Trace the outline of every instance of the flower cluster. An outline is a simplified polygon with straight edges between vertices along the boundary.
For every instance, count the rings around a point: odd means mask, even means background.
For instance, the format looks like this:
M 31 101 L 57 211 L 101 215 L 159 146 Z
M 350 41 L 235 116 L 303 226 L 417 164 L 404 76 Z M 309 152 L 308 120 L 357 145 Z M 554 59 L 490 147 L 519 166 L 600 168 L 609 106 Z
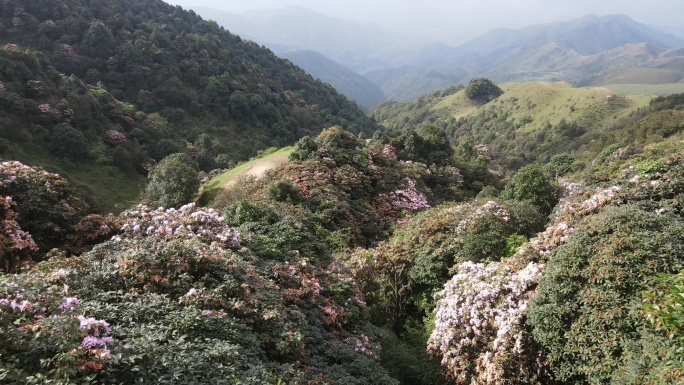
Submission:
M 520 374 L 516 369 L 523 365 L 521 356 L 537 354 L 526 350 L 529 336 L 523 331 L 524 314 L 537 282 L 544 268 L 542 264 L 530 263 L 520 271 L 514 271 L 503 262 L 493 262 L 488 265 L 470 262 L 465 262 L 458 266 L 456 274 L 435 297 L 437 301 L 435 327 L 428 341 L 428 352 L 434 355 L 442 356 L 442 364 L 449 375 L 459 383 L 503 384 Z
M 2 92 L 6 90 L 6 87 L 3 82 L 0 81 L 0 92 Z
M 606 189 L 598 189 L 587 199 L 576 202 L 568 200 L 561 202 L 560 215 L 566 214 L 575 217 L 582 217 L 605 205 L 609 204 L 622 189 L 618 186 L 613 186 Z
M 362 334 L 358 337 L 354 338 L 348 338 L 344 341 L 346 342 L 354 347 L 354 351 L 374 359 L 378 359 L 377 351 L 381 349 L 381 345 L 377 344 L 373 345 L 371 341 L 367 335 Z
M 73 59 L 77 57 L 74 47 L 68 44 L 62 44 L 60 47 L 66 56 Z
M 4 47 L 6 50 L 11 52 L 14 51 L 18 50 L 19 48 L 17 44 L 10 43 L 6 43 Z
M 491 150 L 486 145 L 482 144 L 478 144 L 473 147 L 473 151 L 478 154 L 483 156 L 486 161 L 488 162 L 492 161 L 493 157 Z
M 74 116 L 74 112 L 73 109 L 69 108 L 65 108 L 62 112 L 62 116 L 63 116 L 65 121 L 67 122 L 71 122 Z
M 455 233 L 458 235 L 464 232 L 468 228 L 474 224 L 477 220 L 485 215 L 490 214 L 505 222 L 506 222 L 511 218 L 508 212 L 494 201 L 489 201 L 472 211 L 467 217 L 460 221 L 458 225 L 455 230 Z M 463 207 L 470 207 L 467 205 Z
M 44 93 L 45 89 L 45 87 L 42 81 L 36 80 L 29 80 L 25 83 L 29 90 L 38 95 Z M 49 103 L 48 106 L 49 108 Z
M 38 106 L 38 109 L 45 115 L 51 116 L 52 117 L 60 115 L 60 113 L 57 109 L 53 108 L 50 104 L 46 103 Z
M 107 343 L 113 342 L 113 338 L 109 334 L 109 324 L 103 320 L 97 320 L 92 317 L 86 317 L 80 314 L 77 318 L 80 322 L 80 329 L 84 331 L 85 334 L 79 347 L 86 348 L 100 348 L 104 350 L 99 354 L 108 356 L 109 352 L 106 347 Z
M 388 144 L 385 144 L 382 151 L 382 155 L 387 158 L 392 159 L 397 159 L 397 156 L 394 147 Z
M 9 272 L 15 271 L 31 261 L 30 254 L 38 249 L 38 247 L 30 234 L 22 229 L 17 221 L 18 214 L 12 208 L 12 201 L 10 197 L 0 198 L 0 271 Z
M 32 341 L 31 346 L 20 344 L 12 346 L 0 346 L 0 354 L 5 355 L 10 353 L 27 363 L 31 361 L 45 361 L 48 366 L 56 366 L 64 369 L 70 366 L 82 370 L 86 368 L 101 370 L 110 353 L 106 345 L 113 342 L 107 322 L 79 314 L 81 301 L 78 297 L 68 295 L 70 271 L 63 268 L 59 270 L 28 274 L 0 276 L 0 326 L 5 334 L 3 340 L 8 341 Z
M 120 132 L 116 130 L 108 130 L 105 134 L 105 141 L 110 144 L 115 145 L 117 145 L 125 143 L 127 139 L 125 134 Z
M 225 224 L 224 218 L 218 211 L 208 208 L 199 208 L 193 202 L 177 209 L 173 208 L 165 209 L 161 207 L 152 211 L 146 205 L 138 205 L 135 209 L 122 212 L 120 217 L 124 222 L 121 229 L 123 233 L 122 237 L 154 236 L 166 238 L 198 238 L 208 243 L 217 242 L 221 244 L 239 246 L 242 239 L 239 232 L 233 228 Z M 114 236 L 115 239 L 121 236 Z
M 431 207 L 427 201 L 427 197 L 421 192 L 416 189 L 416 182 L 411 179 L 407 179 L 408 188 L 404 189 L 400 189 L 390 193 L 390 198 L 393 205 L 403 209 L 414 211 L 425 209 Z
M 36 250 L 37 246 L 29 233 L 22 230 L 16 220 L 16 214 L 11 207 L 11 197 L 5 197 L 4 199 L 0 198 L 0 213 L 4 214 L 0 217 L 2 225 L 0 229 L 9 239 L 9 244 L 13 249 L 20 250 L 28 249 L 29 250 Z M 7 245 L 7 241 L 3 240 L 2 244 L 3 248 Z M 7 249 L 5 252 L 9 252 Z

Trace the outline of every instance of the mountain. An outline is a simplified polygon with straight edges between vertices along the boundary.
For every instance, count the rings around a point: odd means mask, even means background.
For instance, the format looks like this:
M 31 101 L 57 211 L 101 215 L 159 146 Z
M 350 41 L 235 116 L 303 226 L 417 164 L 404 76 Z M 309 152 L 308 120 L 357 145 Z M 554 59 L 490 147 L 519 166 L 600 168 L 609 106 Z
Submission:
M 513 48 L 545 41 L 557 41 L 561 46 L 571 49 L 583 55 L 592 55 L 628 44 L 641 43 L 647 43 L 667 48 L 684 46 L 684 40 L 673 35 L 665 33 L 646 25 L 639 23 L 624 15 L 611 15 L 607 16 L 589 16 L 567 21 L 536 25 L 516 30 L 508 29 L 495 29 L 457 47 L 466 52 L 475 52 L 485 56 Z
M 462 71 L 453 68 L 450 61 L 442 58 L 452 56 L 454 48 L 441 43 L 424 41 L 413 37 L 396 35 L 369 24 L 355 22 L 332 17 L 302 7 L 294 6 L 281 9 L 254 11 L 236 15 L 205 7 L 192 8 L 197 13 L 215 21 L 227 29 L 265 45 L 281 56 L 289 58 L 292 51 L 315 51 L 337 63 L 358 73 L 372 81 L 389 99 L 406 101 L 415 98 L 426 92 L 456 84 L 463 79 Z M 329 72 L 332 64 L 318 59 L 299 62 L 300 54 L 292 61 L 315 76 L 329 82 L 340 91 L 363 105 L 367 105 L 368 98 L 357 98 L 353 96 L 365 91 L 345 92 L 348 82 L 333 82 L 338 76 Z M 370 100 L 375 100 L 378 94 L 375 90 Z M 439 68 L 434 65 L 439 62 Z
M 458 84 L 466 79 L 467 75 L 465 71 L 459 69 L 447 70 L 442 71 L 418 66 L 404 65 L 403 66 L 370 70 L 364 73 L 364 76 L 380 86 L 382 90 L 386 95 L 390 95 L 390 100 L 403 101 L 409 101 L 415 99 L 419 96 L 437 89 L 442 89 L 453 85 Z
M 16 159 L 32 165 L 55 165 L 94 190 L 101 210 L 116 210 L 115 205 L 132 203 L 137 197 L 140 180 L 155 163 L 171 153 L 186 152 L 192 156 L 201 170 L 208 171 L 244 160 L 267 148 L 288 145 L 305 135 L 313 135 L 330 126 L 339 125 L 354 132 L 373 132 L 377 127 L 356 104 L 285 60 L 278 58 L 270 51 L 230 33 L 213 22 L 206 21 L 195 14 L 157 0 L 92 2 L 83 0 L 68 0 L 56 3 L 31 0 L 4 2 L 0 8 L 0 24 L 6 27 L 0 36 L 1 84 L 0 95 L 3 112 L 0 122 L 3 158 Z M 101 175 L 108 175 L 126 186 L 121 196 L 111 197 L 110 182 Z
M 368 79 L 361 75 L 329 59 L 320 53 L 313 51 L 303 50 L 305 51 L 288 51 L 279 53 L 279 56 L 287 59 L 322 81 L 331 84 L 339 92 L 351 99 L 357 101 L 362 107 L 369 108 L 387 99 L 382 90 L 375 84 Z
M 408 101 L 428 92 L 460 83 L 470 78 L 485 76 L 500 81 L 566 81 L 578 84 L 587 84 L 591 78 L 613 70 L 643 65 L 647 62 L 659 59 L 666 49 L 684 47 L 684 40 L 647 25 L 639 23 L 624 15 L 591 16 L 565 21 L 531 26 L 519 29 L 495 29 L 457 47 L 387 33 L 369 25 L 356 23 L 331 17 L 300 7 L 291 7 L 286 9 L 250 12 L 240 16 L 222 14 L 220 11 L 197 8 L 198 12 L 214 19 L 227 28 L 248 36 L 278 52 L 293 50 L 310 50 L 317 51 L 373 81 L 390 100 Z
M 355 22 L 328 16 L 303 7 L 292 6 L 287 8 L 248 12 L 239 16 L 238 20 L 234 15 L 211 8 L 201 7 L 193 8 L 197 13 L 222 25 L 226 28 L 267 46 L 277 52 L 296 50 L 305 50 L 316 51 L 338 63 L 355 71 L 362 71 L 372 67 L 389 65 L 386 61 L 375 54 L 385 47 L 393 45 L 399 40 L 396 36 L 369 24 Z M 233 24 L 237 19 L 238 23 Z
M 501 81 L 558 80 L 586 84 L 585 78 L 597 76 L 612 70 L 641 66 L 665 56 L 670 57 L 679 55 L 679 51 L 667 49 L 684 47 L 684 40 L 635 21 L 623 15 L 589 16 L 569 21 L 532 26 L 516 30 L 497 29 L 485 34 L 456 48 L 462 53 L 471 53 L 471 57 L 457 60 L 457 64 L 468 70 L 471 76 L 486 76 Z

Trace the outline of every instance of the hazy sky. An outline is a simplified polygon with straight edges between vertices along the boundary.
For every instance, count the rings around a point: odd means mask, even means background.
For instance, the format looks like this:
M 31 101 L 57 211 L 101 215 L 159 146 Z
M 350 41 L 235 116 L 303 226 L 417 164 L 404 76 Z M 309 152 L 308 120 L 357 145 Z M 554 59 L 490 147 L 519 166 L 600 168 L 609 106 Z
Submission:
M 640 22 L 656 26 L 679 27 L 684 19 L 684 0 L 165 0 L 169 3 L 189 8 L 196 6 L 210 7 L 238 14 L 249 10 L 262 9 L 276 9 L 294 5 L 303 6 L 327 15 L 349 20 L 372 22 L 387 30 L 403 32 L 413 31 L 425 35 L 453 44 L 462 42 L 497 27 L 518 28 L 534 24 L 565 20 L 587 15 L 625 14 Z

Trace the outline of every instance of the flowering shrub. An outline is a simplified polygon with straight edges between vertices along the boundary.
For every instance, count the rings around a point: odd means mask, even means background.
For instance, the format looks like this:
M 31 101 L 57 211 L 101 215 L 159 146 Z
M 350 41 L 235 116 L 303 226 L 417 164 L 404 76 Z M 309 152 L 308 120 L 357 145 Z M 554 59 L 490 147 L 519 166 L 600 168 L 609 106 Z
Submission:
M 224 218 L 218 211 L 210 208 L 197 208 L 193 202 L 177 209 L 173 208 L 165 209 L 161 207 L 153 210 L 144 205 L 139 205 L 133 209 L 122 212 L 119 217 L 123 223 L 121 227 L 122 234 L 118 235 L 114 239 L 129 238 L 137 238 L 151 236 L 166 239 L 190 239 L 197 238 L 208 244 L 217 243 L 227 246 L 240 246 L 241 236 L 236 230 L 225 223 Z
M 52 115 L 56 113 L 57 111 L 50 106 L 52 105 L 45 103 L 47 104 L 42 104 L 38 106 L 38 107 L 41 112 L 42 113 L 48 115 Z
M 429 173 L 429 169 L 422 164 L 415 173 L 414 167 L 391 159 L 391 154 L 383 155 L 384 149 L 391 150 L 384 145 L 373 145 L 366 148 L 354 136 L 334 127 L 325 131 L 315 139 L 305 137 L 297 143 L 291 157 L 293 161 L 284 166 L 280 173 L 282 180 L 289 180 L 301 199 L 276 199 L 270 186 L 266 188 L 264 196 L 277 201 L 290 202 L 309 211 L 316 222 L 317 235 L 326 242 L 332 250 L 340 250 L 351 247 L 370 244 L 373 240 L 383 239 L 396 219 L 406 210 L 418 211 L 428 207 L 429 189 L 417 179 L 420 175 Z M 280 185 L 283 181 L 275 181 L 272 185 Z M 288 192 L 287 197 L 296 195 Z
M 43 82 L 38 80 L 28 80 L 26 83 L 27 89 L 31 91 L 33 93 L 37 95 L 42 95 L 45 91 L 45 86 Z M 42 111 L 41 112 L 45 113 L 44 109 L 48 110 L 49 112 L 50 108 L 51 108 L 49 104 L 43 104 L 43 106 L 38 108 Z
M 121 217 L 110 214 L 104 216 L 97 214 L 91 214 L 84 217 L 73 227 L 73 232 L 67 236 L 67 241 L 63 247 L 64 250 L 77 255 L 90 250 L 96 245 L 104 242 L 110 239 L 121 231 L 122 221 Z
M 19 269 L 24 265 L 31 262 L 31 252 L 36 251 L 38 247 L 33 240 L 30 234 L 21 229 L 16 220 L 18 215 L 12 210 L 12 201 L 10 197 L 6 197 L 0 200 L 0 271 L 7 272 L 13 272 Z
M 77 54 L 73 46 L 72 46 L 68 44 L 62 44 L 59 46 L 65 55 L 70 58 L 73 59 L 77 58 Z
M 386 143 L 383 147 L 382 152 L 382 156 L 389 159 L 397 159 L 396 151 L 395 151 L 394 147 Z
M 14 51 L 18 50 L 19 48 L 17 44 L 10 43 L 6 43 L 4 47 L 6 50 L 11 52 Z
M 409 179 L 407 181 L 408 188 L 396 190 L 389 195 L 393 205 L 406 210 L 415 211 L 421 210 L 430 207 L 430 206 L 425 195 L 416 189 L 416 181 Z
M 554 375 L 561 381 L 585 381 L 591 378 L 601 382 L 607 382 L 624 372 L 634 356 L 641 356 L 638 330 L 643 330 L 644 320 L 635 309 L 641 293 L 646 287 L 646 278 L 659 273 L 680 271 L 684 266 L 684 222 L 673 217 L 645 211 L 632 204 L 618 206 L 609 206 L 602 211 L 588 216 L 573 225 L 574 231 L 567 241 L 556 248 L 548 257 L 548 269 L 539 281 L 538 293 L 532 300 L 528 314 L 534 337 L 544 347 Z
M 117 145 L 125 143 L 127 139 L 125 134 L 122 133 L 116 130 L 108 130 L 105 134 L 105 141 L 108 143 L 113 145 Z
M 484 158 L 487 162 L 491 162 L 493 160 L 493 156 L 491 150 L 486 145 L 482 144 L 478 144 L 473 147 L 473 151 L 478 154 L 484 157 Z
M 105 383 L 129 383 L 137 381 L 208 382 L 224 378 L 246 383 L 268 383 L 275 377 L 291 383 L 396 384 L 377 363 L 380 347 L 374 332 L 363 321 L 365 303 L 358 287 L 345 269 L 334 262 L 320 262 L 314 249 L 307 251 L 307 257 L 294 253 L 274 261 L 260 259 L 248 249 L 250 242 L 227 224 L 225 218 L 216 210 L 196 207 L 192 204 L 175 209 L 152 209 L 140 206 L 124 212 L 118 221 L 93 217 L 82 221 L 84 231 L 103 237 L 118 222 L 117 235 L 78 257 L 67 259 L 59 254 L 12 279 L 16 284 L 14 291 L 29 291 L 29 282 L 36 280 L 54 286 L 54 305 L 49 305 L 46 319 L 53 320 L 62 333 L 44 343 L 48 352 L 22 363 L 9 362 L 19 370 L 11 372 L 8 383 L 22 383 L 30 375 L 51 377 L 51 367 L 39 367 L 32 363 L 46 358 L 57 338 L 69 338 L 76 365 L 59 367 L 62 378 Z M 6 299 L 8 306 L 25 312 L 38 306 L 38 299 L 23 295 Z M 13 329 L 15 320 L 0 316 L 0 330 Z M 23 346 L 29 336 L 17 333 L 15 342 Z M 2 351 L 0 346 L 0 367 L 5 367 L 3 359 L 14 356 Z M 37 294 L 52 292 L 41 287 Z M 61 318 L 48 317 L 59 313 Z M 101 232 L 92 231 L 99 225 Z
M 86 378 L 105 368 L 110 358 L 109 346 L 114 342 L 107 322 L 85 315 L 80 299 L 69 293 L 72 271 L 67 269 L 60 269 L 52 271 L 35 271 L 30 274 L 0 276 L 0 361 L 0 376 L 4 383 L 23 383 L 31 376 L 38 376 L 45 381 L 62 381 L 79 378 Z
M 39 249 L 46 252 L 55 247 L 62 245 L 67 236 L 86 211 L 87 207 L 78 196 L 76 192 L 65 179 L 56 174 L 32 168 L 16 161 L 0 162 L 0 197 L 10 197 L 12 201 L 12 211 L 17 215 L 12 217 L 24 232 L 28 232 Z M 33 250 L 32 246 L 23 250 Z
M 507 384 L 513 382 L 533 383 L 538 375 L 533 364 L 538 356 L 524 325 L 524 314 L 544 266 L 532 262 L 520 271 L 513 271 L 503 262 L 494 262 L 487 264 L 464 262 L 457 267 L 456 274 L 435 296 L 437 300 L 435 326 L 426 347 L 430 353 L 442 357 L 442 364 L 446 372 L 456 383 L 473 384 Z
M 545 219 L 531 204 L 520 202 L 483 201 L 439 206 L 420 213 L 396 229 L 393 237 L 369 251 L 355 251 L 344 256 L 357 281 L 361 284 L 377 318 L 391 324 L 398 330 L 404 326 L 406 318 L 420 319 L 432 313 L 434 304 L 432 294 L 441 289 L 452 275 L 451 269 L 466 261 L 480 262 L 500 259 L 509 256 L 508 238 L 513 235 L 529 236 L 531 232 L 543 225 Z

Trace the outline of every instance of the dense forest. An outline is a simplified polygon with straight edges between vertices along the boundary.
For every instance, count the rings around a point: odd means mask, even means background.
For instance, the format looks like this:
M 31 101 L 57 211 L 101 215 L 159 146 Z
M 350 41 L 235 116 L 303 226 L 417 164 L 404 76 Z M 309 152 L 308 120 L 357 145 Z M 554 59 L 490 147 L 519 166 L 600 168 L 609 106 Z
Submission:
M 10 384 L 168 383 L 199 384 L 493 384 L 682 384 L 684 375 L 684 95 L 630 99 L 602 89 L 576 89 L 566 84 L 536 83 L 497 85 L 484 77 L 404 103 L 386 102 L 366 117 L 349 100 L 268 52 L 182 10 L 153 0 L 29 2 L 2 2 L 0 98 L 3 102 L 0 179 L 0 382 Z M 241 177 L 210 195 L 197 193 L 213 168 L 227 167 L 271 146 L 293 145 L 288 161 L 258 177 Z M 108 187 L 137 174 L 135 200 L 116 214 L 98 214 L 105 201 L 91 198 L 96 185 Z
M 203 171 L 230 166 L 268 148 L 289 145 L 305 135 L 314 135 L 324 128 L 338 125 L 351 132 L 373 132 L 377 127 L 355 104 L 288 62 L 277 58 L 273 53 L 239 37 L 192 13 L 159 1 L 70 1 L 5 1 L 0 6 L 0 77 L 0 97 L 3 114 L 0 123 L 0 149 L 6 158 L 37 164 L 57 166 L 78 181 L 91 187 L 102 212 L 113 211 L 115 204 L 131 204 L 140 188 L 140 180 L 155 163 L 171 153 L 188 152 Z M 97 174 L 108 174 L 126 187 L 115 197 Z

